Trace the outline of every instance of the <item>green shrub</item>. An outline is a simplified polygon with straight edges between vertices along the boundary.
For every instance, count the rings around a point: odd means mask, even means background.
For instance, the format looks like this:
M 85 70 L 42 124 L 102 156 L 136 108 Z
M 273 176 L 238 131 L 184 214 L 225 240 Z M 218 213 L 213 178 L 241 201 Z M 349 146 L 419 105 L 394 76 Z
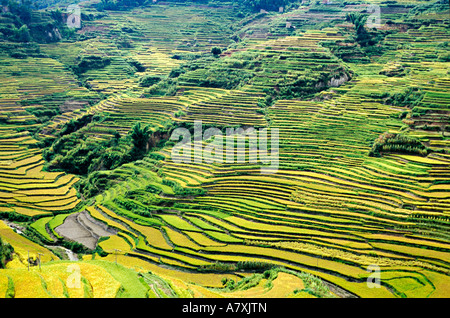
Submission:
M 162 183 L 171 187 L 176 195 L 179 196 L 195 196 L 202 195 L 206 193 L 206 190 L 202 188 L 184 188 L 174 181 L 165 179 L 163 179 Z
M 201 272 L 230 272 L 236 270 L 236 265 L 231 263 L 224 263 L 216 261 L 216 262 L 210 264 L 204 265 L 202 265 L 197 269 Z M 227 285 L 229 283 L 228 279 L 227 281 Z
M 423 91 L 422 91 L 417 87 L 409 87 L 406 91 L 399 93 L 395 93 L 391 95 L 389 95 L 384 99 L 384 103 L 388 105 L 399 106 L 406 106 L 411 108 L 419 104 L 422 100 L 425 94 Z
M 77 74 L 81 74 L 86 72 L 89 70 L 98 69 L 103 68 L 111 63 L 111 61 L 109 57 L 98 56 L 94 55 L 90 55 L 86 56 L 82 56 L 78 64 L 73 68 L 75 73 Z
M 63 241 L 62 244 L 65 247 L 71 250 L 75 253 L 80 254 L 78 253 L 83 253 L 87 252 L 88 249 L 83 245 L 80 243 L 73 241 Z
M 76 119 L 72 119 L 64 124 L 64 125 L 59 133 L 60 137 L 74 132 L 85 126 L 89 123 L 92 122 L 94 116 L 89 114 L 88 114 Z
M 142 87 L 149 87 L 155 84 L 156 84 L 161 81 L 161 77 L 157 76 L 149 75 L 145 75 L 147 76 L 144 76 L 140 79 L 139 84 Z
M 384 133 L 378 137 L 375 141 L 369 153 L 369 156 L 376 157 L 380 156 L 384 153 L 398 153 L 415 154 L 425 156 L 431 151 L 421 143 L 418 139 L 400 134 Z
M 226 286 L 229 290 L 233 290 L 234 289 L 236 285 L 234 280 L 233 279 L 229 279 L 226 284 Z
M 239 270 L 249 270 L 266 271 L 271 269 L 276 265 L 269 263 L 257 261 L 241 261 L 243 262 L 238 262 L 236 265 L 236 269 Z
M 29 56 L 25 53 L 21 52 L 14 52 L 10 54 L 11 57 L 19 59 L 25 59 Z
M 222 50 L 218 47 L 214 47 L 212 48 L 211 49 L 211 53 L 216 56 L 216 55 L 220 55 L 222 52 Z
M 450 53 L 442 53 L 444 54 L 440 54 L 438 57 L 438 60 L 444 62 L 450 62 Z

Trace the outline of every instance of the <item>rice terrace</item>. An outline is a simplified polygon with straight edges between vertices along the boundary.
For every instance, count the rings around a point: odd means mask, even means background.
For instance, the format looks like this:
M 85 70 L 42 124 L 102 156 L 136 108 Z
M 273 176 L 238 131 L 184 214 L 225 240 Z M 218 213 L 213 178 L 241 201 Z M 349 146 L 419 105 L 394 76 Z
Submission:
M 450 8 L 448 0 L 273 0 L 2 0 L 0 4 L 0 298 L 450 298 Z M 266 309 L 249 303 L 248 310 Z

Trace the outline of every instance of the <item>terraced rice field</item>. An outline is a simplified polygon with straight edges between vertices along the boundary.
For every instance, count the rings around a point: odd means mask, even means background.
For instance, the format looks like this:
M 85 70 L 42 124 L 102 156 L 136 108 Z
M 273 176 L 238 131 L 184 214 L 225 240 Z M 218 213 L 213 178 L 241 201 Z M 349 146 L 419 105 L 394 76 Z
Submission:
M 112 11 L 100 19 L 88 21 L 80 32 L 96 35 L 82 42 L 41 45 L 48 58 L 2 59 L 0 100 L 0 210 L 3 215 L 25 216 L 31 227 L 47 244 L 60 244 L 64 237 L 81 243 L 81 239 L 60 232 L 83 212 L 105 231 L 91 237 L 89 248 L 96 258 L 86 255 L 78 262 L 59 261 L 46 249 L 42 269 L 25 270 L 24 251 L 30 248 L 8 227 L 0 222 L 0 232 L 17 250 L 18 258 L 10 263 L 10 272 L 0 272 L 0 295 L 14 292 L 15 297 L 31 297 L 24 286 L 38 285 L 37 297 L 269 297 L 273 298 L 318 296 L 308 291 L 308 278 L 293 273 L 311 274 L 326 282 L 333 292 L 320 296 L 369 297 L 447 297 L 450 282 L 449 233 L 450 212 L 449 61 L 438 57 L 446 53 L 449 38 L 448 17 L 435 16 L 429 24 L 416 27 L 397 26 L 399 31 L 387 34 L 380 42 L 380 54 L 359 56 L 362 51 L 351 51 L 360 45 L 352 40 L 351 27 L 345 20 L 345 13 L 361 10 L 359 5 L 302 6 L 285 14 L 269 14 L 239 27 L 243 42 L 231 45 L 216 61 L 179 75 L 175 92 L 169 96 L 152 95 L 138 83 L 144 75 L 166 77 L 188 62 L 173 55 L 208 53 L 214 45 L 225 48 L 234 42 L 229 26 L 241 21 L 234 11 L 224 6 L 188 6 L 161 3 L 129 12 Z M 76 131 L 94 142 L 109 141 L 116 132 L 125 138 L 137 121 L 152 128 L 187 127 L 200 119 L 206 128 L 268 128 L 268 139 L 278 133 L 277 170 L 271 174 L 261 174 L 262 162 L 248 162 L 255 152 L 232 150 L 232 161 L 179 163 L 172 159 L 173 142 L 151 151 L 148 155 L 106 173 L 113 185 L 93 198 L 82 198 L 75 185 L 83 176 L 43 170 L 44 162 L 38 143 L 43 138 L 55 138 L 65 124 L 91 114 L 104 116 L 101 122 L 91 122 Z M 393 151 L 378 157 L 368 156 L 374 142 L 382 133 L 403 134 L 421 141 L 431 152 L 425 156 Z M 240 86 L 229 89 L 198 85 L 211 72 L 227 72 L 243 67 L 235 62 L 247 59 L 256 63 L 251 78 Z M 266 103 L 267 91 L 280 92 L 283 83 L 310 76 L 317 78 L 324 74 L 330 75 L 312 85 L 316 90 L 313 97 L 279 98 Z M 237 271 L 207 272 L 215 264 L 235 265 L 249 260 L 285 267 L 272 279 L 261 274 L 245 275 Z M 73 74 L 63 69 L 83 55 L 109 57 L 110 65 L 83 73 L 78 79 L 88 84 L 79 87 Z M 398 23 L 417 1 L 397 1 L 395 5 L 381 3 L 386 18 Z M 26 108 L 50 106 L 52 101 L 58 105 L 59 113 L 43 124 Z M 72 291 L 68 285 L 67 265 L 79 264 L 81 288 Z M 394 98 L 394 94 L 407 94 L 412 87 L 421 94 L 414 105 Z M 373 264 L 379 268 L 380 288 L 367 285 Z M 250 288 L 224 289 L 221 278 L 233 279 Z M 333 46 L 349 46 L 352 58 L 334 56 Z M 131 68 L 130 59 L 143 64 L 145 71 L 137 71 Z M 34 66 L 42 70 L 42 77 L 36 82 L 31 74 Z M 248 146 L 250 141 L 241 135 L 235 139 Z M 296 26 L 297 30 L 287 30 L 286 22 Z M 31 245 L 36 254 L 43 247 Z M 122 270 L 110 268 L 117 261 Z M 210 142 L 202 141 L 201 148 L 206 149 Z M 124 27 L 135 31 L 124 34 Z M 326 27 L 313 27 L 322 22 Z
M 42 170 L 44 163 L 41 153 L 38 148 L 30 151 L 29 146 L 35 144 L 36 140 L 32 138 L 29 134 L 19 134 L 10 130 L 3 129 L 0 138 L 2 145 L 0 149 L 1 162 L 0 173 L 1 186 L 0 191 L 0 212 L 11 212 L 31 216 L 69 212 L 75 210 L 81 206 L 81 202 L 73 186 L 79 179 L 75 176 L 62 173 L 46 172 Z

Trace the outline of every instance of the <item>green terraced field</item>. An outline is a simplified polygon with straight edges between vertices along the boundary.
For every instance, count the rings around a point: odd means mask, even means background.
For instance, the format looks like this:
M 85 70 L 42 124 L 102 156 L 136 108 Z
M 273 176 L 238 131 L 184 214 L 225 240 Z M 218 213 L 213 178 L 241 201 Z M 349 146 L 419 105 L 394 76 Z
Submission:
M 27 288 L 36 286 L 35 297 L 235 297 L 280 295 L 323 297 L 449 297 L 450 273 L 450 58 L 449 54 L 450 26 L 448 1 L 338 1 L 320 3 L 292 1 L 282 11 L 254 12 L 233 0 L 199 3 L 179 1 L 159 2 L 122 10 L 97 10 L 92 2 L 80 3 L 84 18 L 82 28 L 60 41 L 23 43 L 12 41 L 5 32 L 10 26 L 10 16 L 0 18 L 0 219 L 0 236 L 15 248 L 14 258 L 0 272 L 0 296 L 31 297 Z M 85 210 L 89 214 L 91 224 L 78 219 L 78 226 L 93 235 L 97 226 L 112 233 L 100 238 L 94 251 L 56 231 L 56 227 L 70 223 L 68 216 Z M 269 292 L 258 283 L 247 291 L 221 284 L 222 278 L 261 280 L 267 263 L 283 269 Z M 195 142 L 196 122 L 225 135 L 228 129 L 268 129 L 251 149 L 252 139 L 241 132 L 230 141 L 216 137 Z M 380 5 L 381 25 L 358 34 L 348 17 L 350 13 L 366 14 L 369 4 Z M 81 267 L 83 287 L 74 291 L 67 286 L 67 256 L 63 248 L 71 249 L 80 260 L 71 262 Z M 188 162 L 177 162 L 172 156 L 178 141 L 170 138 L 176 128 L 190 134 L 185 155 L 194 159 Z M 34 259 L 44 252 L 42 271 L 25 272 L 27 248 L 32 250 Z M 276 170 L 264 174 L 264 142 L 270 155 L 276 154 Z M 370 285 L 372 265 L 379 269 L 379 289 Z M 196 160 L 199 152 L 217 155 L 224 160 Z M 284 290 L 299 279 L 304 283 L 295 290 Z M 317 289 L 325 282 L 332 287 L 332 292 Z M 313 288 L 309 280 L 314 276 L 320 283 Z M 366 46 L 360 37 L 366 36 L 373 42 Z M 43 11 L 31 19 L 44 19 Z M 233 144 L 232 152 L 219 153 Z

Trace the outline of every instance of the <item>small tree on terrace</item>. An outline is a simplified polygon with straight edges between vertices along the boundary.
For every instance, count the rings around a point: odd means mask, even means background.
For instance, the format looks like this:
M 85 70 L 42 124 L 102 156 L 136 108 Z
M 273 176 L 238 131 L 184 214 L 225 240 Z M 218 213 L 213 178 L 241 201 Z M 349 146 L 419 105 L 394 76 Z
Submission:
M 13 252 L 14 251 L 12 246 L 9 243 L 5 242 L 0 238 L 0 269 L 3 268 L 5 268 L 6 262 L 11 259 L 11 256 Z
M 137 122 L 133 127 L 131 131 L 131 136 L 135 152 L 142 152 L 148 150 L 149 141 L 149 137 L 151 133 L 150 127 L 148 126 L 142 126 L 140 122 Z
M 30 36 L 29 28 L 25 25 L 23 25 L 17 30 L 16 39 L 19 42 L 30 42 L 31 38 L 31 34 Z
M 222 50 L 218 47 L 214 47 L 211 49 L 211 53 L 216 56 L 221 54 L 222 52 Z
M 364 27 L 367 20 L 368 16 L 364 15 L 360 13 L 350 12 L 352 13 L 347 13 L 345 17 L 346 21 L 350 22 L 354 25 L 356 33 L 356 40 L 361 46 L 365 46 L 369 45 L 371 41 L 371 37 L 370 35 Z

